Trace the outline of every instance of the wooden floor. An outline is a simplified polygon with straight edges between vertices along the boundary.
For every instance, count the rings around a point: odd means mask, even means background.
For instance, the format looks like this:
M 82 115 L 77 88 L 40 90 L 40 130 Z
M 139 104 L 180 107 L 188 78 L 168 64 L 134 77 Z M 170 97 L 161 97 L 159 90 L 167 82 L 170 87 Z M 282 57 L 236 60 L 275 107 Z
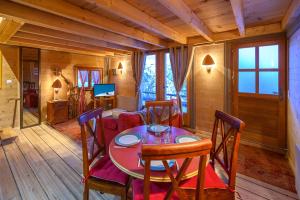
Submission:
M 23 112 L 23 126 L 25 127 L 35 125 L 39 123 L 39 119 L 28 110 L 26 109 L 24 109 Z
M 68 200 L 77 199 L 82 199 L 82 191 L 81 176 L 82 172 L 81 157 L 81 148 L 75 142 L 46 125 L 43 124 L 39 126 L 19 130 L 15 130 L 19 135 L 12 140 L 8 140 L 2 141 L 0 152 L 0 200 L 21 199 L 27 200 L 58 199 L 64 199 Z M 239 195 L 238 199 L 253 200 L 267 199 L 286 200 L 297 199 L 296 194 L 242 175 L 238 174 L 237 179 L 237 191 Z M 90 199 L 96 199 L 107 200 L 120 198 L 107 194 L 101 194 L 97 192 L 91 192 Z

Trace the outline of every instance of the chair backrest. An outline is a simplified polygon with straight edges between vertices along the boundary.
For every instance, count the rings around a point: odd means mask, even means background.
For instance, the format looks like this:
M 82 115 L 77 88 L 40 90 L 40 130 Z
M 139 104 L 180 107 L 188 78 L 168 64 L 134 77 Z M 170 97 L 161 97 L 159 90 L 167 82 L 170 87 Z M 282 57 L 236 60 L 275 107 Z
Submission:
M 169 124 L 171 127 L 172 125 L 172 110 L 174 103 L 173 101 L 146 101 L 145 104 L 146 110 L 147 108 L 146 119 L 146 123 L 149 124 L 151 120 L 151 112 L 153 113 L 153 117 L 155 121 L 155 123 L 160 124 L 161 124 L 164 119 L 163 120 L 163 115 L 167 107 L 169 114 L 168 112 L 169 118 L 168 116 Z
M 175 190 L 180 197 L 180 199 L 184 199 L 181 193 L 179 188 L 179 184 L 182 178 L 190 164 L 193 158 L 199 157 L 198 172 L 197 187 L 195 195 L 196 195 L 196 199 L 203 199 L 204 192 L 205 170 L 208 153 L 209 154 L 212 144 L 211 139 L 207 139 L 194 142 L 176 144 L 154 145 L 142 145 L 142 158 L 145 162 L 144 171 L 145 169 L 144 184 L 144 198 L 145 200 L 149 199 L 150 191 L 150 164 L 151 160 L 162 160 L 166 170 L 166 172 L 172 182 L 171 188 L 167 192 L 165 199 L 170 199 Z M 182 165 L 179 170 L 175 178 L 166 160 L 172 160 L 175 159 L 185 159 Z
M 235 190 L 235 182 L 237 167 L 238 156 L 238 152 L 240 140 L 240 134 L 245 127 L 245 123 L 239 119 L 223 112 L 217 110 L 215 113 L 215 119 L 212 136 L 212 146 L 210 156 L 212 166 L 215 167 L 216 162 L 221 165 L 228 177 L 228 185 L 230 189 Z
M 103 110 L 102 108 L 98 108 L 93 110 L 85 112 L 78 117 L 78 121 L 81 127 L 82 150 L 83 160 L 83 171 L 84 177 L 88 177 L 89 167 L 97 156 L 101 153 L 105 153 L 105 145 L 104 132 L 102 122 L 102 114 Z M 91 141 L 88 141 L 89 136 L 91 139 Z M 87 146 L 90 145 L 89 147 Z

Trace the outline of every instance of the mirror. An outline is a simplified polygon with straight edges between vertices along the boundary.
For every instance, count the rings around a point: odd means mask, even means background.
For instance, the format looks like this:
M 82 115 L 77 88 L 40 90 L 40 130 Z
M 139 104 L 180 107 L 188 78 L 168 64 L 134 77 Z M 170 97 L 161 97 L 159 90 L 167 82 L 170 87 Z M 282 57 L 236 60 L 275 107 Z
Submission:
M 20 114 L 21 120 L 21 128 L 29 127 L 40 124 L 40 92 L 39 90 L 40 86 L 39 82 L 40 62 L 40 50 L 35 48 L 20 47 L 20 73 L 21 87 L 20 85 L 21 90 L 20 92 L 22 101 L 20 106 L 21 110 Z

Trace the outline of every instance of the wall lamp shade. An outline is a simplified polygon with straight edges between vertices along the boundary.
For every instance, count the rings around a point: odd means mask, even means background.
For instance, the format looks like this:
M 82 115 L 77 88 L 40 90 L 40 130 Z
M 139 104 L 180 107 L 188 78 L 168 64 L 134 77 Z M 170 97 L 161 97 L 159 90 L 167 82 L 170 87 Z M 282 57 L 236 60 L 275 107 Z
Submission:
M 122 75 L 123 66 L 121 62 L 120 62 L 118 66 L 118 71 L 119 69 Z
M 212 57 L 208 54 L 204 57 L 204 58 L 202 62 L 202 65 L 205 66 L 206 66 L 207 71 L 210 72 L 212 67 L 215 63 Z
M 53 88 L 62 88 L 62 85 L 60 80 L 58 79 L 57 79 L 53 82 L 52 87 Z
M 53 89 L 54 87 L 54 100 L 58 100 L 57 97 L 58 92 L 61 87 L 62 89 L 62 85 L 60 80 L 58 79 L 57 79 L 53 82 L 52 87 Z

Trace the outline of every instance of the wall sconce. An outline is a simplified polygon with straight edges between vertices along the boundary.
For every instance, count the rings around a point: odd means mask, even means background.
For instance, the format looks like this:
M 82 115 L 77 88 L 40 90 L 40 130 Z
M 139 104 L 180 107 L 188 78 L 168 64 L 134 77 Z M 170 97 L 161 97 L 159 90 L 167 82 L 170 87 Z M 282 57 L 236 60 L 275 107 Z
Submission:
M 121 74 L 122 74 L 123 66 L 121 62 L 120 62 L 118 66 L 118 71 L 119 69 Z
M 209 72 L 210 72 L 215 63 L 212 57 L 208 54 L 204 57 L 204 58 L 202 62 L 202 65 L 206 67 L 208 73 Z
M 53 89 L 54 87 L 54 100 L 58 100 L 57 97 L 58 92 L 61 87 L 62 89 L 62 85 L 60 80 L 58 79 L 57 79 L 53 82 L 52 87 Z

